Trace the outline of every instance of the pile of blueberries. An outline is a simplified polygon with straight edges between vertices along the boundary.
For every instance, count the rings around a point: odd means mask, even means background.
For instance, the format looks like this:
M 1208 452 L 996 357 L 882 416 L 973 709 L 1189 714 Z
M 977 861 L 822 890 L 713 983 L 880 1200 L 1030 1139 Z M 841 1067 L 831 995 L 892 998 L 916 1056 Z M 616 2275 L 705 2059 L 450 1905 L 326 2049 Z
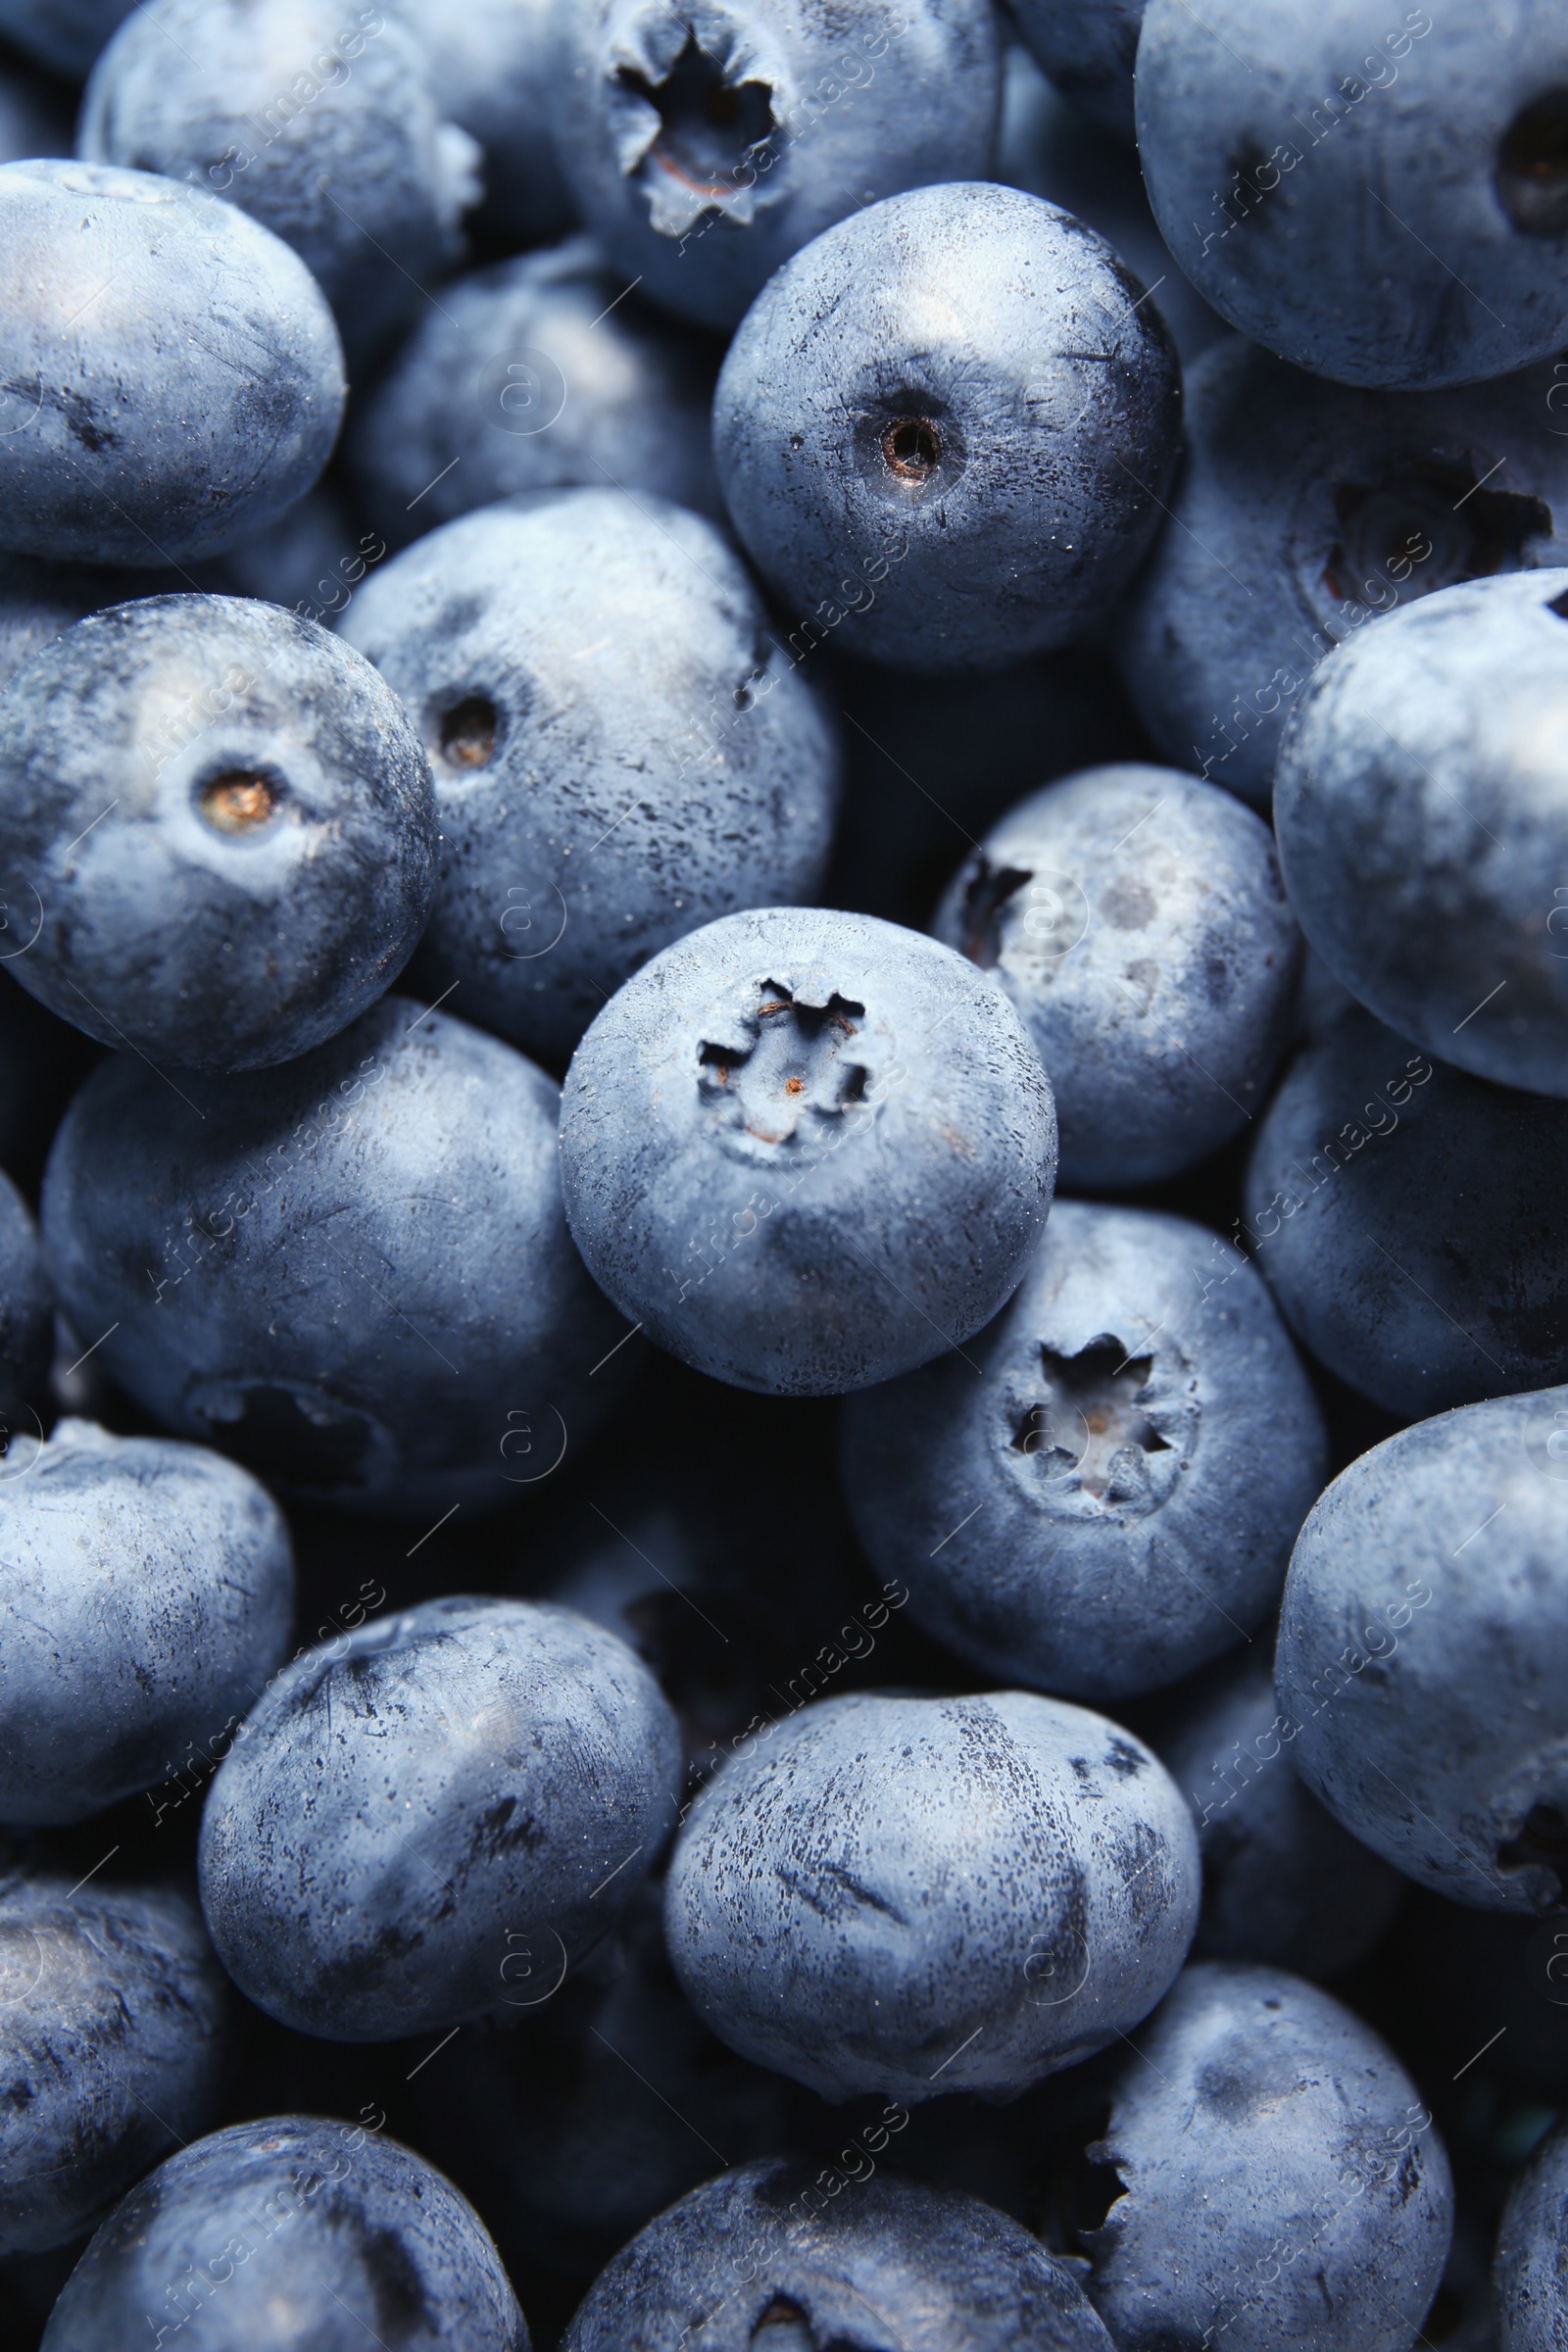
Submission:
M 0 2348 L 34 2352 L 1568 2352 L 1568 8 L 1530 0 L 0 0 Z

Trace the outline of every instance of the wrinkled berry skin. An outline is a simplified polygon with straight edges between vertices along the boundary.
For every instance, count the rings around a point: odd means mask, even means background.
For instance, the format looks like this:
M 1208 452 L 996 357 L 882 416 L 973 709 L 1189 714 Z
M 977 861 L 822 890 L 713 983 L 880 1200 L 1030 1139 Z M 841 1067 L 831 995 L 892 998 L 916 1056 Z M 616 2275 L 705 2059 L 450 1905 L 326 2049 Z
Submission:
M 564 234 L 573 222 L 573 208 L 555 147 L 559 96 L 552 71 L 551 24 L 555 0 L 468 0 L 458 10 L 447 0 L 399 0 L 399 16 L 425 45 L 425 80 L 442 118 L 461 125 L 482 148 L 483 218 L 513 244 L 539 245 Z
M 613 1367 L 588 1378 L 623 1329 L 582 1273 L 564 1224 L 555 1140 L 558 1089 L 502 1041 L 390 996 L 340 1037 L 276 1072 L 218 1080 L 181 1073 L 178 1096 L 135 1056 L 116 1057 L 93 1075 L 62 1124 L 46 1178 L 42 1225 L 63 1306 L 76 1329 L 106 1336 L 98 1352 L 115 1379 L 164 1426 L 236 1455 L 283 1493 L 369 1511 L 436 1514 L 512 1503 L 586 1436 L 612 1403 Z
M 1055 207 L 990 182 L 916 190 L 855 214 L 784 266 L 753 306 L 729 349 L 714 399 L 714 452 L 721 487 L 739 537 L 803 631 L 833 632 L 836 646 L 898 668 L 954 672 L 993 670 L 1085 633 L 1114 606 L 1152 539 L 1178 451 L 1180 369 L 1164 326 L 1104 239 Z
M 928 1698 L 871 1691 L 818 1701 L 765 1732 L 718 1772 L 690 1808 L 668 1871 L 664 1919 L 671 1961 L 699 2017 L 740 2053 L 836 2100 L 874 2090 L 909 2103 L 962 2089 L 1009 2097 L 1130 2032 L 1166 1990 L 1190 1944 L 1200 1897 L 1198 1850 L 1190 1810 L 1151 1749 L 1091 1711 L 1015 1690 L 975 1697 Z
M 697 2326 L 706 2352 L 750 2352 L 776 2342 L 779 2352 L 884 2341 L 911 2352 L 1110 2352 L 1110 2342 L 1071 2275 L 1016 2223 L 969 2195 L 925 2187 L 875 2172 L 875 2156 L 863 2155 L 867 2170 L 847 2176 L 777 2161 L 740 2166 L 704 2184 L 661 2216 L 617 2255 L 590 2291 L 562 2340 L 564 2352 L 682 2352 Z M 861 2135 L 877 2150 L 896 2147 L 897 2110 Z
M 988 0 L 860 0 L 848 12 L 833 0 L 706 0 L 696 12 L 683 0 L 583 0 L 557 10 L 560 161 L 584 220 L 613 263 L 663 307 L 707 326 L 732 328 L 765 282 L 798 249 L 859 207 L 909 188 L 974 177 L 989 168 L 1001 97 L 999 25 Z
M 312 2352 L 356 2352 L 372 2339 L 406 2352 L 528 2352 L 528 2334 L 497 2251 L 474 2211 L 443 2176 L 414 2152 L 371 2134 L 378 2130 L 299 2115 L 232 2125 L 180 2150 L 135 2186 L 98 2230 L 66 2286 L 44 2331 L 47 2352 L 89 2352 L 143 2341 L 162 2325 L 175 2342 L 186 2326 L 206 2352 L 259 2352 L 259 2346 L 308 2341 Z
M 0 1596 L 0 1821 L 21 1826 L 68 1824 L 173 1776 L 180 1767 L 218 1755 L 288 1646 L 295 1582 L 287 1526 L 266 1490 L 237 1466 L 209 1451 L 159 1438 L 119 1438 L 89 1422 L 67 1418 L 32 1457 L 26 1473 L 0 1485 L 0 1549 L 7 1565 Z
M 781 1395 L 831 1395 L 887 1379 L 966 1339 L 995 1314 L 1019 1281 L 1044 1230 L 1055 1175 L 1055 1122 L 1049 1083 L 1010 1005 L 977 971 L 942 946 L 870 916 L 773 907 L 728 916 L 674 944 L 634 975 L 596 1018 L 575 1053 L 562 1096 L 561 1156 L 567 1220 L 590 1272 L 622 1310 L 675 1356 L 734 1385 Z
M 294 2030 L 345 2042 L 394 2039 L 492 2013 L 504 2018 L 518 1986 L 530 2002 L 614 1926 L 675 1818 L 683 1762 L 677 1724 L 652 1676 L 625 1645 L 588 1621 L 550 1604 L 459 1596 L 437 1599 L 307 1652 L 272 1680 L 212 1785 L 203 1817 L 198 1863 L 203 1906 L 220 1957 L 250 1999 Z
M 1086 2240 L 1095 2261 L 1087 2291 L 1119 2347 L 1200 2344 L 1207 2329 L 1234 2352 L 1407 2352 L 1441 2279 L 1453 2226 L 1453 2192 L 1446 2153 L 1413 2083 L 1385 2042 L 1327 1993 L 1278 1969 L 1207 1961 L 1190 1965 L 1142 2033 L 1120 2075 L 1109 2127 L 1092 2157 L 1114 2168 L 1127 2189 Z
M 58 159 L 0 166 L 0 539 L 9 550 L 56 559 L 149 567 L 220 552 L 272 520 L 317 480 L 336 439 L 345 398 L 342 352 L 329 310 L 307 269 L 279 238 L 201 190 L 144 172 Z
M 0 1995 L 4 2025 L 0 2067 L 0 2255 L 41 2251 L 70 2242 L 175 2142 L 201 2130 L 218 2104 L 225 2066 L 228 2011 L 225 1982 L 212 1952 L 194 1900 L 171 1887 L 122 1886 L 100 1880 L 83 1887 L 59 1869 L 0 1868 Z
M 1504 2209 L 1492 2278 L 1498 2307 L 1500 2352 L 1557 2352 L 1568 2336 L 1568 2285 L 1564 2250 L 1568 2243 L 1568 2132 L 1561 2125 L 1544 2139 L 1515 2179 Z
M 1286 1585 L 1275 1668 L 1280 1710 L 1298 1726 L 1291 1756 L 1309 1787 L 1351 1832 L 1419 1883 L 1470 1907 L 1545 1912 L 1562 1901 L 1561 1823 L 1568 1812 L 1568 1633 L 1562 1601 L 1568 1564 L 1568 1388 L 1487 1400 L 1413 1425 L 1360 1455 L 1327 1490 L 1301 1528 Z
M 1244 1256 L 1204 1228 L 1164 1213 L 1057 1200 L 1042 1247 L 1004 1313 L 965 1348 L 854 1399 L 845 1409 L 841 1455 L 845 1493 L 860 1539 L 879 1573 L 907 1583 L 911 1614 L 950 1647 L 992 1673 L 1099 1702 L 1161 1687 L 1219 1654 L 1275 1606 L 1295 1538 L 1326 1473 L 1326 1435 L 1311 1387 L 1262 1282 Z
M 0 1410 L 7 1439 L 17 1439 L 34 1427 L 26 1402 L 42 1391 L 49 1371 L 53 1348 L 53 1299 L 36 1226 L 24 1199 L 9 1176 L 0 1171 Z M 20 1453 L 0 1473 L 0 1496 L 8 1474 L 16 1477 L 22 1463 Z
M 101 1042 L 189 1068 L 234 1072 L 289 1060 L 343 1029 L 389 987 L 414 950 L 431 902 L 437 874 L 436 808 L 428 763 L 397 698 L 367 662 L 317 623 L 256 601 L 205 596 L 151 597 L 87 617 L 37 654 L 0 703 L 0 888 L 13 906 L 37 908 L 38 933 L 11 969 L 31 995 Z
M 1051 81 L 1097 123 L 1130 142 L 1134 137 L 1133 73 L 1144 10 L 1141 0 L 1012 0 L 1012 12 L 1025 44 Z
M 956 874 L 932 923 L 936 936 L 992 973 L 1020 1014 L 1052 1080 L 1061 1131 L 1059 1180 L 1074 1189 L 1104 1191 L 1157 1183 L 1182 1171 L 1238 1134 L 1261 1102 L 1291 1028 L 1301 945 L 1268 828 L 1228 794 L 1176 770 L 1131 763 L 1088 770 L 1030 795 L 997 824 Z
M 1337 652 L 1315 674 L 1282 741 L 1273 808 L 1291 900 L 1317 951 L 1351 993 L 1400 1035 L 1487 1080 L 1568 1098 L 1568 886 L 1555 887 L 1568 857 L 1568 568 L 1477 581 L 1441 591 Z
M 480 512 L 431 533 L 370 578 L 347 614 L 342 633 L 379 667 L 423 734 L 434 772 L 443 847 L 441 879 L 420 954 L 419 976 L 432 999 L 458 983 L 466 1012 L 559 1070 L 598 1009 L 649 956 L 695 928 L 739 907 L 810 900 L 826 864 L 838 796 L 838 747 L 826 707 L 771 635 L 752 580 L 715 525 L 649 497 L 584 487 Z
M 1560 160 L 1568 65 L 1568 24 L 1553 0 L 1514 0 L 1497 14 L 1438 26 L 1424 6 L 1395 11 L 1378 0 L 1331 0 L 1305 13 L 1292 0 L 1228 0 L 1200 20 L 1180 0 L 1149 0 L 1138 50 L 1136 101 L 1138 147 L 1155 215 L 1178 263 L 1210 302 L 1246 335 L 1310 373 L 1352 385 L 1428 389 L 1495 377 L 1550 356 L 1568 340 L 1568 284 L 1561 266 L 1568 203 Z
M 1329 1371 L 1392 1412 L 1410 1418 L 1568 1378 L 1568 1254 L 1563 1238 L 1560 1174 L 1568 1149 L 1568 1106 L 1486 1084 L 1417 1050 L 1356 1007 L 1301 1049 L 1259 1125 L 1246 1178 L 1243 1233 L 1296 1336 Z

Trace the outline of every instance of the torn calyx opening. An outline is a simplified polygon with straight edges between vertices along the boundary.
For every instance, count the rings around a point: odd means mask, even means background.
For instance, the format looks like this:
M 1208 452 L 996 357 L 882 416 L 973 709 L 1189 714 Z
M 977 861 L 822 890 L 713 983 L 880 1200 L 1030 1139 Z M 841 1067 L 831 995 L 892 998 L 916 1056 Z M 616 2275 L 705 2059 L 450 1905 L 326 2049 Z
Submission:
M 760 182 L 774 160 L 770 141 L 777 127 L 772 84 L 749 73 L 743 57 L 717 55 L 689 29 L 683 48 L 663 74 L 625 64 L 617 68 L 616 90 L 630 115 L 621 143 L 622 169 L 637 176 L 649 199 L 651 224 L 662 234 L 683 235 L 704 213 L 716 212 L 741 223 L 752 219 Z

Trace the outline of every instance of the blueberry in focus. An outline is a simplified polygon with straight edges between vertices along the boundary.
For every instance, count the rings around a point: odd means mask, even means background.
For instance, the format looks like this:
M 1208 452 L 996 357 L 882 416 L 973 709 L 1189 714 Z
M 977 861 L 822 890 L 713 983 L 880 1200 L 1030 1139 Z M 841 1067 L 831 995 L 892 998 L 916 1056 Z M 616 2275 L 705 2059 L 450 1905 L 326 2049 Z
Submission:
M 1012 12 L 1025 44 L 1051 81 L 1096 123 L 1129 141 L 1134 138 L 1134 67 L 1143 16 L 1143 0 L 1012 0 Z
M 611 489 L 579 488 L 488 509 L 433 531 L 371 577 L 347 614 L 342 633 L 382 670 L 428 745 L 443 842 L 442 870 L 418 968 L 432 998 L 459 983 L 464 1011 L 559 1069 L 606 1000 L 648 958 L 690 930 L 740 907 L 808 900 L 826 861 L 838 793 L 837 742 L 824 704 L 772 635 L 751 580 L 716 526 L 662 502 Z
M 1545 2138 L 1514 2180 L 1499 2230 L 1493 2276 L 1498 2308 L 1499 2352 L 1556 2352 L 1568 2331 L 1568 2278 L 1565 2275 L 1563 2249 L 1568 2224 L 1568 2130 L 1559 2127 Z
M 781 268 L 751 309 L 728 350 L 714 402 L 714 450 L 720 484 L 739 537 L 791 614 L 794 641 L 831 635 L 838 648 L 908 670 L 992 670 L 1081 635 L 1105 616 L 1127 585 L 1159 524 L 1180 439 L 1180 377 L 1173 348 L 1152 304 L 1102 237 L 1054 206 L 992 183 L 921 188 L 854 214 Z
M 951 950 L 875 918 L 814 909 L 770 908 L 727 916 L 674 944 L 625 983 L 577 1046 L 562 1097 L 561 1156 L 567 1220 L 590 1272 L 620 1308 L 673 1355 L 734 1385 L 781 1395 L 825 1395 L 888 1379 L 969 1338 L 1011 1295 L 1038 1245 L 1051 1203 L 1057 1145 L 1050 1085 L 1015 1014 L 999 991 Z
M 1261 1102 L 1289 1034 L 1301 947 L 1268 828 L 1230 795 L 1177 770 L 1128 763 L 1085 771 L 1031 794 L 994 826 L 956 876 L 933 921 L 935 935 L 991 973 L 1018 1010 L 1052 1079 L 1060 1128 L 1059 1180 L 1074 1189 L 1118 1190 L 1170 1178 L 1232 1139 Z

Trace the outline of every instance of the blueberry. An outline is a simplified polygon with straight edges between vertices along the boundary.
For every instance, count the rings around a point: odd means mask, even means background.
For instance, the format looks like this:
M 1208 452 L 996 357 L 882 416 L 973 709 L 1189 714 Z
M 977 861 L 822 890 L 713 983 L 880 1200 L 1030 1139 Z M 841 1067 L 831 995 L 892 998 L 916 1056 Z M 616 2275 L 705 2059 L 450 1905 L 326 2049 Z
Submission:
M 84 1420 L 65 1419 L 20 1474 L 0 1486 L 0 1540 L 6 1563 L 0 1618 L 0 1820 L 24 1825 L 71 1823 L 169 1778 L 195 1752 L 200 1764 L 220 1748 L 286 1649 L 293 1610 L 294 1577 L 287 1526 L 264 1488 L 234 1465 L 196 1447 L 157 1438 L 119 1438 Z
M 35 1225 L 25 1202 L 9 1176 L 0 1171 L 0 1494 L 9 1476 L 14 1479 L 30 1452 L 27 1432 L 36 1419 L 27 1410 L 28 1400 L 41 1393 L 49 1371 L 53 1343 L 53 1299 Z
M 1502 2219 L 1494 2269 L 1494 2283 L 1499 2310 L 1499 2352 L 1556 2352 L 1568 2333 L 1568 2278 L 1564 2270 L 1563 2247 L 1568 2229 L 1568 2129 L 1560 2126 L 1545 2138 L 1514 2181 Z
M 276 233 L 306 264 L 335 313 L 352 363 L 362 366 L 412 309 L 424 281 L 444 272 L 462 254 L 461 216 L 479 196 L 477 144 L 465 130 L 439 119 L 426 80 L 424 46 L 397 13 L 372 6 L 351 11 L 326 0 L 288 0 L 261 10 L 247 0 L 160 0 L 134 10 L 92 69 L 78 128 L 78 151 L 98 163 L 138 167 L 204 189 Z
M 512 243 L 536 245 L 561 235 L 573 224 L 574 211 L 555 147 L 559 98 L 551 41 L 553 0 L 468 0 L 459 9 L 446 0 L 400 0 L 400 16 L 425 46 L 425 81 L 440 115 L 467 131 L 482 148 L 483 223 Z
M 1544 367 L 1490 384 L 1440 393 L 1374 392 L 1322 383 L 1229 334 L 1193 367 L 1187 378 L 1187 460 L 1172 506 L 1176 526 L 1162 533 L 1116 627 L 1122 668 L 1140 714 L 1163 753 L 1267 811 L 1280 734 L 1319 662 L 1378 613 L 1467 579 L 1568 562 L 1568 437 L 1554 429 L 1562 379 Z
M 514 1994 L 555 1985 L 616 1924 L 673 1821 L 683 1774 L 678 1726 L 652 1677 L 625 1645 L 572 1612 L 542 1603 L 458 1596 L 434 1600 L 308 1651 L 272 1679 L 212 1785 L 203 1816 L 199 1861 L 202 1903 L 219 1956 L 251 2000 L 296 2030 L 337 2040 L 376 2041 L 446 2028 L 490 2012 L 506 2019 Z
M 1034 793 L 996 824 L 955 878 L 932 925 L 938 937 L 992 973 L 1018 1010 L 1052 1079 L 1061 1129 L 1060 1181 L 1076 1188 L 1114 1190 L 1158 1182 L 1182 1171 L 1238 1134 L 1260 1102 L 1289 1035 L 1301 946 L 1267 827 L 1226 793 L 1174 770 L 1130 763 L 1086 771 Z
M 429 766 L 395 696 L 365 660 L 315 623 L 270 606 L 225 598 L 174 596 L 119 606 L 78 623 L 33 657 L 0 705 L 0 886 L 11 906 L 37 908 L 38 933 L 12 969 L 32 995 L 101 1042 L 193 1068 L 242 1071 L 292 1058 L 340 1031 L 389 987 L 415 947 L 436 884 L 436 817 Z
M 824 706 L 772 637 L 750 579 L 716 527 L 667 505 L 612 490 L 577 489 L 481 512 L 433 532 L 371 578 L 346 617 L 343 633 L 380 667 L 425 736 L 436 776 L 445 859 L 420 967 L 432 996 L 461 983 L 465 1011 L 560 1068 L 598 1008 L 652 954 L 732 908 L 809 898 L 825 864 L 837 796 L 837 745 Z
M 1295 1537 L 1323 1481 L 1326 1446 L 1319 1407 L 1262 1282 L 1243 1255 L 1203 1228 L 1167 1214 L 1057 1200 L 1042 1247 L 1012 1300 L 980 1338 L 913 1374 L 856 1398 L 845 1410 L 841 1458 L 847 1497 L 861 1541 L 880 1573 L 907 1583 L 912 1616 L 964 1657 L 999 1675 L 1098 1701 L 1161 1687 L 1223 1651 L 1275 1605 Z
M 1122 2350 L 1223 2342 L 1231 2351 L 1400 2352 L 1415 2339 L 1442 2275 L 1452 2228 L 1452 2185 L 1446 2151 L 1409 2077 L 1381 2038 L 1326 1992 L 1277 1969 L 1205 1961 L 1187 1967 L 1121 2070 L 1108 2131 L 1091 2156 L 1113 2168 L 1125 2190 L 1088 2240 L 1095 2262 L 1087 2292 Z
M 309 272 L 281 240 L 216 198 L 148 173 L 64 160 L 0 166 L 0 539 L 8 549 L 53 558 L 146 567 L 218 552 L 271 521 L 319 475 L 338 431 L 345 394 L 341 348 L 327 307 Z
M 870 1691 L 816 1702 L 741 1747 L 693 1803 L 669 1868 L 665 1914 L 670 1959 L 699 2017 L 740 2053 L 836 2100 L 873 2090 L 909 2102 L 971 2088 L 1005 2098 L 1104 2047 L 1145 2016 L 1171 1983 L 1192 1938 L 1200 1898 L 1198 1846 L 1188 1806 L 1149 1748 L 1086 1709 L 1017 1691 L 946 1699 Z
M 1274 800 L 1280 852 L 1294 906 L 1334 972 L 1380 1018 L 1422 1047 L 1484 1078 L 1558 1097 L 1568 1096 L 1568 886 L 1553 885 L 1568 856 L 1568 568 L 1448 587 L 1341 649 L 1314 675 L 1282 741 Z
M 564 1226 L 555 1139 L 557 1088 L 512 1049 L 444 1014 L 387 997 L 349 1031 L 276 1073 L 170 1083 L 132 1055 L 106 1063 L 78 1096 L 58 1136 L 44 1189 L 43 1227 L 65 1312 L 141 1407 L 176 1433 L 221 1446 L 289 1493 L 373 1510 L 436 1514 L 512 1502 L 576 1446 L 611 1402 L 616 1366 L 589 1378 L 622 1329 L 584 1276 Z
M 70 80 L 84 77 L 98 54 L 137 0 L 0 0 L 0 34 L 52 73 Z
M 612 260 L 666 309 L 710 326 L 730 328 L 780 264 L 836 220 L 898 190 L 979 175 L 989 167 L 1000 96 L 1000 41 L 990 0 L 827 1 L 711 0 L 695 16 L 684 0 L 587 0 L 558 11 L 558 153 L 572 195 Z
M 1140 156 L 1155 215 L 1178 262 L 1205 297 L 1245 334 L 1295 365 L 1347 384 L 1423 389 L 1492 378 L 1554 354 L 1568 339 L 1568 284 L 1560 265 L 1568 209 L 1568 22 L 1551 0 L 1522 0 L 1502 18 L 1467 17 L 1437 29 L 1426 7 L 1388 8 L 1379 0 L 1339 0 L 1305 11 L 1294 0 L 1222 0 L 1200 19 L 1182 0 L 1149 0 L 1137 55 L 1136 116 Z
M 188 2326 L 205 2352 L 258 2352 L 258 2347 L 309 2343 L 312 2352 L 358 2352 L 369 2340 L 402 2352 L 428 2352 L 461 2344 L 466 2352 L 528 2352 L 528 2332 L 494 2246 L 473 2209 L 433 2167 L 401 2145 L 369 2135 L 375 2130 L 299 2115 L 234 2124 L 178 2151 L 134 2187 L 98 2230 L 62 2293 L 43 2336 L 47 2352 L 102 2352 L 105 2345 L 178 2338 Z
M 370 514 L 396 547 L 504 496 L 581 484 L 662 499 L 719 517 L 723 514 L 712 468 L 710 420 L 714 362 L 707 340 L 641 306 L 588 239 L 580 236 L 550 250 L 521 255 L 457 279 L 411 334 L 356 416 L 349 439 L 350 459 Z
M 1012 0 L 1012 13 L 1026 45 L 1052 82 L 1097 124 L 1130 142 L 1134 136 L 1134 66 L 1144 10 L 1142 0 Z
M 848 2352 L 854 2346 L 888 2343 L 911 2352 L 1109 2352 L 1110 2342 L 1067 2268 L 1051 2257 L 1020 2226 L 971 2196 L 936 2191 L 875 2172 L 875 2157 L 856 2142 L 849 2173 L 773 2161 L 726 2171 L 663 2214 L 619 2253 L 593 2287 L 563 2338 L 563 2352 L 680 2352 L 697 2328 L 713 2352 Z M 891 2113 L 862 2135 L 879 2154 L 909 2119 Z
M 777 272 L 745 318 L 721 369 L 714 410 L 714 451 L 721 486 L 739 536 L 807 634 L 836 630 L 839 647 L 905 669 L 991 670 L 1081 634 L 1106 614 L 1128 583 L 1156 529 L 1178 448 L 1180 398 L 1178 363 L 1162 323 L 1103 238 L 1054 207 L 992 183 L 918 189 L 868 208 L 825 233 Z
M 1243 1233 L 1294 1332 L 1327 1369 L 1393 1413 L 1411 1416 L 1568 1378 L 1568 1261 L 1561 1239 L 1560 1171 L 1568 1145 L 1568 1106 L 1494 1087 L 1431 1058 L 1355 1007 L 1301 1050 L 1259 1126 L 1247 1174 Z
M 1568 1637 L 1558 1595 L 1568 1569 L 1568 1388 L 1477 1402 L 1399 1432 L 1355 1460 L 1322 1495 L 1299 1534 L 1286 1586 L 1276 1665 L 1280 1709 L 1297 1727 L 1291 1758 L 1309 1786 L 1350 1831 L 1417 1881 L 1476 1908 L 1546 1911 L 1562 1900 L 1568 1873 L 1568 1779 L 1561 1760 L 1568 1732 Z
M 561 1155 L 567 1219 L 592 1275 L 660 1347 L 725 1381 L 777 1394 L 830 1394 L 887 1379 L 970 1337 L 1010 1296 L 1041 1237 L 1054 1182 L 1055 1127 L 1050 1087 L 1011 1005 L 961 958 L 934 943 L 868 916 L 776 907 L 728 916 L 674 944 L 630 979 L 596 1018 L 575 1053 L 563 1095 Z

